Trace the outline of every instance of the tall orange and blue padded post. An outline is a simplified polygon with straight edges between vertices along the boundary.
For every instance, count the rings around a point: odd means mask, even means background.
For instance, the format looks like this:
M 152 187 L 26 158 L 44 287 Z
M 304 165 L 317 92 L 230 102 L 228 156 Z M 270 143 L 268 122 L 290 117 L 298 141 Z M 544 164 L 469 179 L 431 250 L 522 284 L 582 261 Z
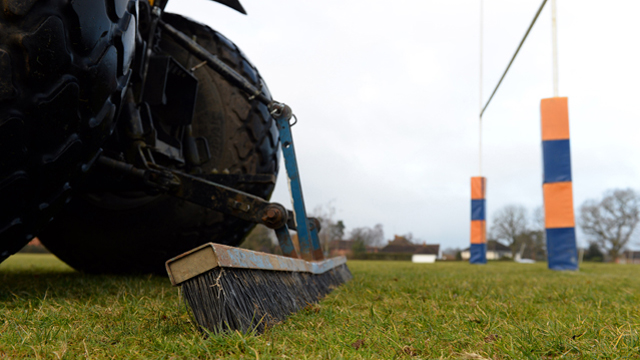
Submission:
M 543 176 L 543 187 L 545 214 L 545 227 L 549 269 L 556 270 L 578 270 L 574 212 L 573 207 L 572 181 L 568 109 L 568 99 L 564 97 L 541 99 L 541 125 L 544 175 Z
M 469 262 L 472 264 L 485 264 L 487 260 L 486 257 L 486 202 L 485 198 L 486 190 L 486 177 L 471 177 L 471 234 L 470 257 Z

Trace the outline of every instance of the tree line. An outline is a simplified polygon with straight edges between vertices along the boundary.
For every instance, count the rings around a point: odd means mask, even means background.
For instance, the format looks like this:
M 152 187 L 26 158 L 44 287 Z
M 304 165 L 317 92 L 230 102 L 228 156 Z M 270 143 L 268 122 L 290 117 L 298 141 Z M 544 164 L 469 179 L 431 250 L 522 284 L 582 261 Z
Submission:
M 640 221 L 640 194 L 632 189 L 615 189 L 605 192 L 601 199 L 590 199 L 583 202 L 579 208 L 577 216 L 577 225 L 585 236 L 589 246 L 584 255 L 584 260 L 603 260 L 616 261 L 634 238 L 635 231 Z M 507 205 L 493 213 L 491 228 L 488 233 L 489 239 L 504 241 L 510 247 L 513 257 L 521 249 L 526 248 L 524 257 L 541 260 L 545 257 L 544 213 L 541 207 L 536 208 L 530 217 L 526 207 L 519 205 Z
M 601 260 L 616 261 L 633 240 L 640 220 L 640 194 L 632 189 L 613 189 L 604 193 L 601 199 L 589 199 L 582 203 L 577 212 L 577 226 L 587 238 L 588 248 L 584 254 L 584 260 Z M 500 241 L 510 247 L 512 258 L 521 251 L 523 257 L 539 261 L 546 260 L 546 245 L 543 207 L 538 207 L 530 211 L 522 205 L 507 205 L 494 212 L 488 234 L 488 240 Z M 310 214 L 319 219 L 322 227 L 319 237 L 323 248 L 328 252 L 330 243 L 335 240 L 351 240 L 354 253 L 365 252 L 368 246 L 383 246 L 384 240 L 383 224 L 377 224 L 372 227 L 357 227 L 346 233 L 344 221 L 335 219 L 335 208 L 331 203 L 316 207 Z M 258 225 L 255 230 L 249 234 L 242 247 L 264 252 L 279 253 L 279 247 L 272 230 Z M 460 249 L 446 249 L 444 253 L 459 253 Z M 411 241 L 411 233 L 403 236 Z
M 321 226 L 321 230 L 319 234 L 319 238 L 321 245 L 325 252 L 329 251 L 331 243 L 336 240 L 349 240 L 351 243 L 351 248 L 354 254 L 365 253 L 367 248 L 373 246 L 381 246 L 384 242 L 384 234 L 383 225 L 378 223 L 372 227 L 360 227 L 354 228 L 348 232 L 345 231 L 346 227 L 343 221 L 335 219 L 336 209 L 330 201 L 329 203 L 318 206 L 308 215 L 319 219 Z M 273 231 L 262 225 L 258 225 L 249 234 L 241 246 L 243 248 L 258 251 L 276 254 L 281 254 L 277 240 Z M 407 234 L 408 239 L 412 239 L 411 234 Z

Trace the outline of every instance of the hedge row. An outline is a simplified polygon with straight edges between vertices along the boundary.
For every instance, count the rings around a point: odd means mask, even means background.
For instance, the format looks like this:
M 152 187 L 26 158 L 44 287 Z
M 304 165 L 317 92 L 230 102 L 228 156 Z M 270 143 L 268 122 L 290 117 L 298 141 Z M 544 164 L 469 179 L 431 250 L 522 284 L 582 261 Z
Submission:
M 384 253 L 380 252 L 378 253 L 369 253 L 355 254 L 348 256 L 348 259 L 363 260 L 386 260 L 407 261 L 411 261 L 412 257 L 412 254 L 404 253 Z

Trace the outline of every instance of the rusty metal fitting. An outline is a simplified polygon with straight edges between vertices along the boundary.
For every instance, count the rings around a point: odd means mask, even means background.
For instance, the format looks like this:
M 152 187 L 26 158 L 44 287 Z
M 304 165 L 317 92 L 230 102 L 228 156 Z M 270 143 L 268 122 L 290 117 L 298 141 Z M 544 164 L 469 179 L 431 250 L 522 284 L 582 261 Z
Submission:
M 319 219 L 314 217 L 310 217 L 309 220 L 311 227 L 311 229 L 317 229 L 318 234 L 321 230 L 321 223 Z
M 289 121 L 293 115 L 292 110 L 288 105 L 274 101 L 272 101 L 268 106 L 268 110 L 274 119 L 285 119 Z
M 263 224 L 268 227 L 274 229 L 280 228 L 285 225 L 288 220 L 287 210 L 282 205 L 275 203 L 271 203 L 265 207 L 262 213 L 261 219 Z

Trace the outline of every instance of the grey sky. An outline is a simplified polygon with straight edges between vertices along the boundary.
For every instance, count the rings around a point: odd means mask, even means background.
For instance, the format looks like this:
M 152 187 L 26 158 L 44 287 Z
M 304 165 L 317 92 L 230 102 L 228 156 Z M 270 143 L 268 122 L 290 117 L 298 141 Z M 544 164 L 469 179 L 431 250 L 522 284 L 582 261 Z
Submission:
M 331 201 L 348 229 L 383 223 L 387 240 L 395 234 L 412 232 L 416 238 L 445 247 L 466 247 L 469 241 L 470 177 L 478 175 L 478 57 L 479 0 L 421 1 L 241 0 L 250 15 L 246 16 L 208 0 L 170 0 L 167 11 L 183 14 L 211 26 L 238 44 L 259 69 L 275 98 L 290 105 L 300 120 L 293 130 L 308 209 Z M 598 198 L 605 190 L 617 187 L 640 188 L 640 121 L 640 98 L 639 2 L 613 1 L 558 0 L 558 16 L 560 96 L 569 96 L 569 108 L 575 208 L 588 198 Z M 487 209 L 490 222 L 493 211 L 507 204 L 522 204 L 531 209 L 542 204 L 539 99 L 553 96 L 552 75 L 550 8 L 546 7 L 484 117 L 483 175 L 488 177 Z M 541 0 L 484 0 L 484 95 L 487 100 L 540 4 Z M 288 205 L 288 192 L 283 168 L 273 200 Z

